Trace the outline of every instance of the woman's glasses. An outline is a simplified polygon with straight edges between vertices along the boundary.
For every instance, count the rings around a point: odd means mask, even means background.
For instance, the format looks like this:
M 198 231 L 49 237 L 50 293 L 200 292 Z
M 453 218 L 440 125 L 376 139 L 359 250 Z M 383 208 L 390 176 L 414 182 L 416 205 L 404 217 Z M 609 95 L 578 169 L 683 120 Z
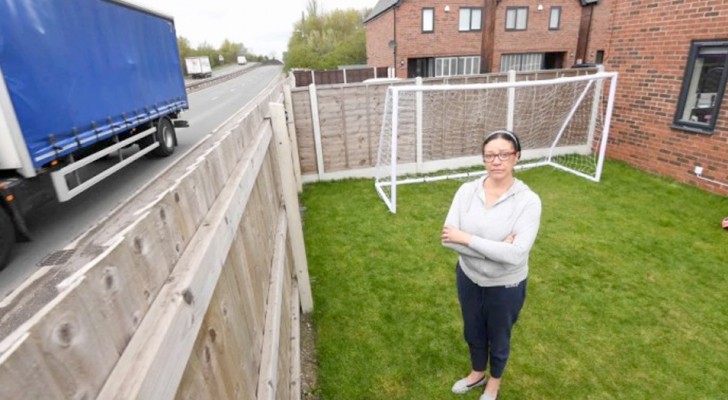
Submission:
M 494 161 L 496 156 L 502 161 L 506 161 L 510 160 L 512 156 L 517 152 L 514 151 L 512 152 L 502 152 L 495 154 L 492 153 L 484 154 L 483 159 L 484 157 L 485 162 L 489 162 L 489 163 Z

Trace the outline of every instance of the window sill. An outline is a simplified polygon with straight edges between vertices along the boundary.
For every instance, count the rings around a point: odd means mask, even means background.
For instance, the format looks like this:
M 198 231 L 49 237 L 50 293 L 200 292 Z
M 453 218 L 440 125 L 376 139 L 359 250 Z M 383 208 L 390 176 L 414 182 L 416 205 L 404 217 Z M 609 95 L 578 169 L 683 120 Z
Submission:
M 709 128 L 701 128 L 689 126 L 679 125 L 673 123 L 669 127 L 676 130 L 684 131 L 689 133 L 693 133 L 707 135 L 712 135 L 714 132 L 714 130 Z

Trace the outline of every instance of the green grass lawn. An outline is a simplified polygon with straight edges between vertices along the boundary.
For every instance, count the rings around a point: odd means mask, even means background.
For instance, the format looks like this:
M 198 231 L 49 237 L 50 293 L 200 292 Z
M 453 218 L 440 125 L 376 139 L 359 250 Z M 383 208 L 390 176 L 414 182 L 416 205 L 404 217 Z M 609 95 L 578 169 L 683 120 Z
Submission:
M 601 183 L 594 183 L 547 167 L 516 173 L 543 199 L 541 231 L 531 254 L 527 300 L 513 334 L 511 355 L 498 399 L 728 399 L 728 232 L 720 229 L 720 220 L 728 214 L 728 199 L 645 173 L 617 162 L 607 162 Z M 454 283 L 455 253 L 440 246 L 439 233 L 453 196 L 462 180 L 398 186 L 398 214 L 390 214 L 375 192 L 372 180 L 350 180 L 306 185 L 303 195 L 305 237 L 314 297 L 314 314 L 319 365 L 318 393 L 322 399 L 478 399 L 479 390 L 460 397 L 449 392 L 453 382 L 469 372 L 469 361 Z

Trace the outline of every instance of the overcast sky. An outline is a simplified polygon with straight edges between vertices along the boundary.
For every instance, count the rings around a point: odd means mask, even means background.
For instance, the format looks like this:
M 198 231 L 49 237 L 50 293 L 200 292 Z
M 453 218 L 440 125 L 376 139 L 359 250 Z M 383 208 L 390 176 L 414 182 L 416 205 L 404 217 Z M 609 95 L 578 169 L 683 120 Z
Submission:
M 251 53 L 270 56 L 273 52 L 279 59 L 285 50 L 295 22 L 300 20 L 307 6 L 308 0 L 133 0 L 136 3 L 173 16 L 178 36 L 182 36 L 190 40 L 192 45 L 196 47 L 203 42 L 207 42 L 217 49 L 225 38 L 235 42 L 242 42 Z M 325 11 L 331 11 L 335 9 L 356 9 L 373 8 L 378 0 L 318 0 L 319 5 Z

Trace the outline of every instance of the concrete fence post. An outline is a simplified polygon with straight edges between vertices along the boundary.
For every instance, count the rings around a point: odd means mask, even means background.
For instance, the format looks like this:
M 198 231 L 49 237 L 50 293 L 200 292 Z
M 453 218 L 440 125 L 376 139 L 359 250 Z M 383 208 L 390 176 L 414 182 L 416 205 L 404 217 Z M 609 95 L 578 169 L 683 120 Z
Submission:
M 318 174 L 319 180 L 322 180 L 325 172 L 324 169 L 324 162 L 322 144 L 321 131 L 320 118 L 318 108 L 318 99 L 316 85 L 312 83 L 309 87 L 310 102 L 313 127 L 315 149 Z
M 291 90 L 291 86 L 284 86 L 284 96 L 288 133 L 291 144 L 291 152 L 295 178 L 297 189 L 300 194 L 302 191 L 302 184 L 299 149 L 298 151 L 297 134 L 295 124 L 295 120 L 292 96 Z
M 286 127 L 285 112 L 283 104 L 277 103 L 270 103 L 270 110 L 275 142 L 278 151 L 279 161 L 279 168 L 283 190 L 284 201 L 288 222 L 288 226 L 301 303 L 301 307 L 304 313 L 310 313 L 313 309 L 313 302 L 307 263 L 299 205 L 294 176 L 291 154 L 291 148 Z
M 417 91 L 416 94 L 416 167 L 417 173 L 422 173 L 423 163 L 423 91 Z M 422 77 L 417 77 L 415 80 L 417 86 L 422 86 L 423 82 Z

